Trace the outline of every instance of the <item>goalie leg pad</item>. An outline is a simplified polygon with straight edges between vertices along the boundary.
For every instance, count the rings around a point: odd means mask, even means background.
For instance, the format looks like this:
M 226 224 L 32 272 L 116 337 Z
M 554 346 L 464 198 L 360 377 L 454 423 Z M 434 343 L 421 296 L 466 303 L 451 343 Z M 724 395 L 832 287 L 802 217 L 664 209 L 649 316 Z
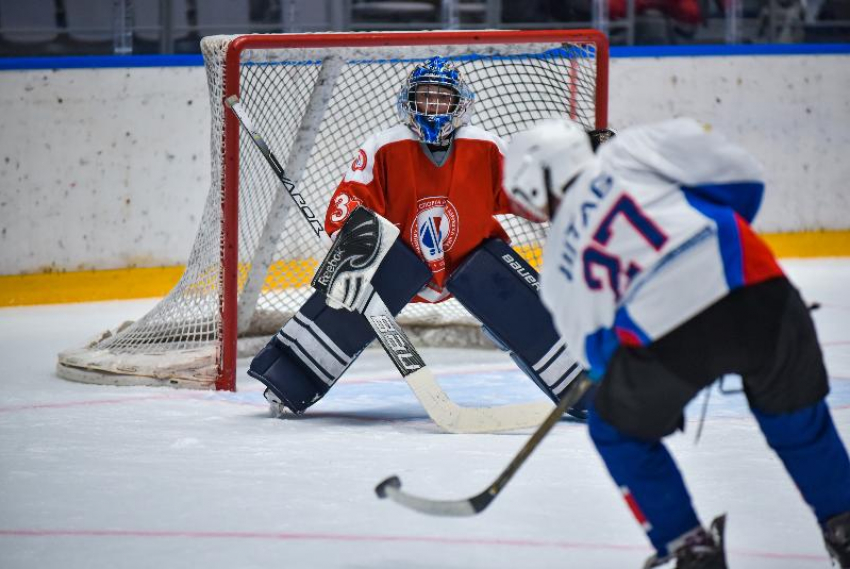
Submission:
M 264 384 L 292 411 L 300 414 L 323 396 L 369 343 L 375 339 L 375 334 L 361 313 L 327 307 L 323 293 L 316 292 L 252 360 L 248 374 Z M 432 277 L 429 268 L 403 243 L 395 241 L 372 279 L 373 286 L 393 315 L 397 314 Z
M 576 379 L 582 370 L 580 366 L 570 355 L 564 342 L 556 331 L 551 317 L 539 299 L 539 281 L 537 272 L 508 245 L 499 239 L 487 240 L 468 256 L 448 281 L 447 288 L 464 307 L 483 323 L 484 330 L 499 347 L 509 352 L 522 370 L 555 402 L 565 393 L 569 384 Z M 583 416 L 588 396 L 584 397 L 572 414 Z

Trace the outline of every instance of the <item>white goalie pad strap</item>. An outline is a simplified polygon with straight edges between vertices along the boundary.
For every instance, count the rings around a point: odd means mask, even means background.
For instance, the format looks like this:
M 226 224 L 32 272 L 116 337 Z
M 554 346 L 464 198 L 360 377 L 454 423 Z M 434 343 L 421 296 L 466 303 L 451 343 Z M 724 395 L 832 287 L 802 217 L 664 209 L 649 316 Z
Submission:
M 308 329 L 328 350 L 335 358 L 347 366 L 350 362 L 352 358 L 343 351 L 315 322 L 300 313 L 296 313 L 293 319 L 301 326 Z
M 351 359 L 312 321 L 300 314 L 296 314 L 293 318 L 289 320 L 277 334 L 279 340 L 298 354 L 302 362 L 314 372 L 321 380 L 331 386 L 350 364 Z
M 296 342 L 281 331 L 277 334 L 277 338 L 286 346 L 292 349 L 300 361 L 306 365 L 318 378 L 329 386 L 333 384 L 334 380 L 330 373 L 321 367 L 315 359 Z
M 430 303 L 437 303 L 449 297 L 450 293 L 447 289 L 439 287 L 432 281 L 426 284 L 417 294 L 417 298 Z
M 549 387 L 554 394 L 558 395 L 581 373 L 582 369 L 578 362 L 571 356 L 564 342 L 560 341 L 555 344 L 538 362 L 533 365 L 534 370 Z

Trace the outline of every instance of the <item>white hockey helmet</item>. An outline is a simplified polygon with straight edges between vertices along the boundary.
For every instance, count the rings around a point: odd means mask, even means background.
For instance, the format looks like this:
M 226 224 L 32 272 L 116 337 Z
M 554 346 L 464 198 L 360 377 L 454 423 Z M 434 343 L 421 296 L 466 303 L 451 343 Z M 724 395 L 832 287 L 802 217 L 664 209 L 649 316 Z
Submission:
M 504 187 L 514 205 L 538 221 L 545 221 L 549 219 L 574 178 L 591 163 L 594 157 L 589 138 L 584 128 L 574 121 L 563 119 L 546 119 L 536 124 L 533 128 L 513 135 L 506 152 L 504 166 Z

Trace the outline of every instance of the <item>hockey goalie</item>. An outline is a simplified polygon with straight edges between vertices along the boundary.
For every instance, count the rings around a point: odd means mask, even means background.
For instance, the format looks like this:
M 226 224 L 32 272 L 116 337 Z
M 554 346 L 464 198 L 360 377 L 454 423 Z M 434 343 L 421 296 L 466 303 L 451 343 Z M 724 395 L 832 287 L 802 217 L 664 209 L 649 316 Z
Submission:
M 555 330 L 550 316 L 540 302 L 537 273 L 508 243 L 508 236 L 494 216 L 498 214 L 525 214 L 514 210 L 502 186 L 504 142 L 497 136 L 468 124 L 475 96 L 451 62 L 438 56 L 414 67 L 400 89 L 396 104 L 401 124 L 370 136 L 360 147 L 329 202 L 325 218 L 325 229 L 336 240 L 314 279 L 315 293 L 253 359 L 248 374 L 266 385 L 265 395 L 275 409 L 301 413 L 322 398 L 376 335 L 361 313 L 372 294 L 378 294 L 394 316 L 409 302 L 439 303 L 453 296 L 480 321 L 487 334 L 509 353 L 519 366 L 555 403 L 582 371 Z M 322 275 L 337 272 L 342 264 L 347 268 L 347 277 L 332 283 Z M 585 417 L 586 399 L 568 411 L 573 417 Z

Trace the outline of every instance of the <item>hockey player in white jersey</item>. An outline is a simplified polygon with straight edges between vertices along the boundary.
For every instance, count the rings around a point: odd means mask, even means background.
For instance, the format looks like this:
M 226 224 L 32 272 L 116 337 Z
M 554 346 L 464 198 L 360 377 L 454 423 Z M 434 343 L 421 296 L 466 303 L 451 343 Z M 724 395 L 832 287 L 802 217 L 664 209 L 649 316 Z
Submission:
M 590 434 L 611 475 L 657 552 L 646 564 L 651 568 L 675 560 L 677 568 L 726 568 L 723 542 L 724 515 L 703 529 L 679 471 L 661 440 L 682 425 L 684 407 L 699 391 L 724 374 L 741 374 L 749 404 L 771 448 L 777 453 L 821 525 L 827 549 L 842 568 L 850 567 L 850 460 L 834 426 L 825 398 L 828 391 L 827 376 L 812 320 L 797 290 L 788 281 L 769 249 L 750 227 L 761 202 L 764 187 L 760 167 L 747 152 L 687 118 L 624 130 L 594 155 L 581 128 L 567 120 L 547 120 L 529 131 L 515 135 L 505 157 L 505 186 L 511 198 L 539 220 L 553 217 L 541 275 L 542 297 L 558 328 L 592 378 L 601 381 L 589 418 Z

